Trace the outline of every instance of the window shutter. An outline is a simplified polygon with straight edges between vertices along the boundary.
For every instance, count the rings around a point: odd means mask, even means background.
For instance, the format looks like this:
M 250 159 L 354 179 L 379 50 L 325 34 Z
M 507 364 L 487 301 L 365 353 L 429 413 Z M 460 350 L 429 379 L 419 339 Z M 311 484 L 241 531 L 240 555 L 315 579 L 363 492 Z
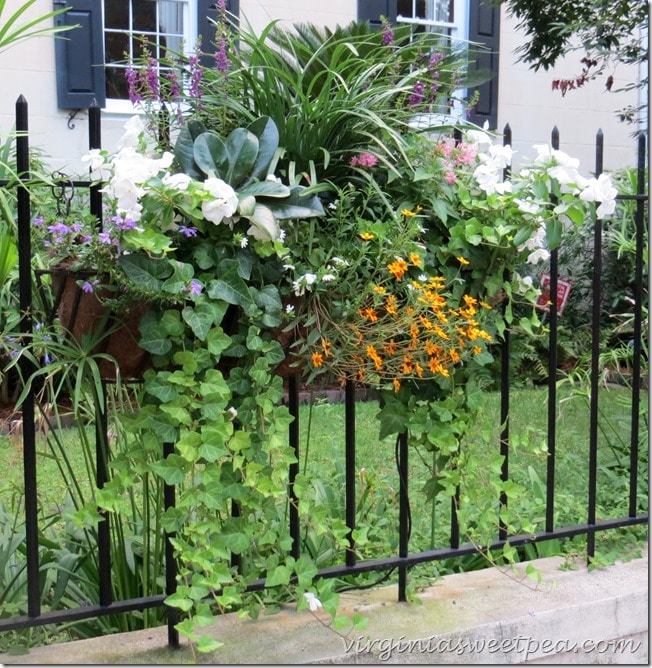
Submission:
M 77 109 L 88 108 L 95 101 L 100 107 L 104 107 L 106 101 L 101 0 L 55 0 L 54 8 L 70 7 L 69 10 L 55 17 L 55 26 L 79 25 L 80 27 L 65 32 L 60 36 L 55 38 L 55 49 L 58 107 L 64 109 Z
M 212 21 L 217 20 L 217 9 L 215 0 L 197 0 L 197 34 L 201 41 L 202 52 L 209 55 L 205 55 L 202 59 L 202 64 L 208 68 L 213 65 L 212 55 L 216 51 L 214 46 L 216 35 L 215 25 Z M 239 14 L 239 0 L 226 0 L 226 6 L 227 12 L 237 17 Z
M 487 120 L 491 129 L 496 129 L 498 110 L 498 75 L 500 36 L 500 7 L 492 6 L 485 0 L 471 0 L 469 10 L 469 41 L 484 44 L 485 48 L 475 53 L 475 63 L 471 65 L 471 69 L 480 70 L 491 78 L 468 92 L 478 89 L 479 95 L 479 100 L 477 105 L 471 110 L 470 121 L 482 127 Z
M 381 28 L 380 16 L 384 16 L 392 22 L 395 21 L 397 14 L 397 0 L 358 0 L 358 21 L 369 21 L 372 27 Z

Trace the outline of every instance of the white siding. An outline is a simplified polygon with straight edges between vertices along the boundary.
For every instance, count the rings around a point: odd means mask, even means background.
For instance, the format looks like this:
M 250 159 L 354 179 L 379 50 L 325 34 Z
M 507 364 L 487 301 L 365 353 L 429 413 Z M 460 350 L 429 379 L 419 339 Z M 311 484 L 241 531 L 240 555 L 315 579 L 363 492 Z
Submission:
M 560 149 L 579 159 L 583 174 L 592 171 L 595 165 L 595 137 L 598 130 L 603 129 L 605 150 L 604 169 L 609 170 L 635 164 L 635 141 L 631 136 L 637 126 L 618 122 L 615 112 L 630 104 L 637 104 L 637 93 L 609 93 L 604 88 L 605 76 L 569 92 L 563 98 L 560 92 L 552 90 L 552 81 L 559 78 L 575 78 L 581 71 L 582 51 L 575 52 L 560 60 L 553 70 L 533 72 L 526 63 L 517 62 L 516 50 L 523 41 L 523 35 L 516 28 L 516 20 L 506 15 L 503 9 L 501 32 L 498 129 L 502 129 L 507 122 L 512 128 L 514 149 L 518 152 L 515 158 L 532 155 L 531 144 L 548 142 L 553 127 L 557 126 L 560 136 Z M 635 80 L 637 69 L 620 66 L 614 75 L 619 79 L 619 84 Z

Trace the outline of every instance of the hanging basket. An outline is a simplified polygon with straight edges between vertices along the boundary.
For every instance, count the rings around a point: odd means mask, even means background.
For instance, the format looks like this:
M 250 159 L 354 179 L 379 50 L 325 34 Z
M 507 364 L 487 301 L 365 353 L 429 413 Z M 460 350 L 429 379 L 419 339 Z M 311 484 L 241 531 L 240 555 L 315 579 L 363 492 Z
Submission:
M 109 308 L 106 302 L 116 295 L 107 288 L 99 286 L 94 292 L 85 292 L 79 284 L 97 276 L 89 271 L 72 271 L 61 266 L 48 272 L 51 276 L 54 295 L 54 306 L 52 315 L 59 320 L 68 334 L 79 344 L 83 344 L 85 338 L 98 341 L 91 350 L 92 354 L 103 353 L 115 359 L 115 363 L 108 359 L 100 358 L 96 361 L 103 380 L 116 381 L 118 368 L 121 380 L 142 380 L 142 375 L 151 363 L 149 353 L 138 346 L 140 321 L 145 313 L 151 309 L 151 304 L 141 301 L 134 301 L 116 308 Z

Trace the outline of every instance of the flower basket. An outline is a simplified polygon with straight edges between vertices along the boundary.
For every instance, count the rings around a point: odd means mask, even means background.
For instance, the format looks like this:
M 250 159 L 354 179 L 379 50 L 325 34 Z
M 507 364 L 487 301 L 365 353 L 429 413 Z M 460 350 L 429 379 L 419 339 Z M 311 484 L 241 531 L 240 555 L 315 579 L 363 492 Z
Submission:
M 150 365 L 150 355 L 138 345 L 140 320 L 151 307 L 149 303 L 141 301 L 133 301 L 115 308 L 109 307 L 106 302 L 116 295 L 105 287 L 100 286 L 93 291 L 87 292 L 79 285 L 97 275 L 89 271 L 73 271 L 64 267 L 58 267 L 50 271 L 55 296 L 53 314 L 61 323 L 69 335 L 81 345 L 86 337 L 97 342 L 90 351 L 94 354 L 101 353 L 114 357 L 116 363 L 104 358 L 96 360 L 103 380 L 115 381 L 117 376 L 116 365 L 122 380 L 141 380 L 144 372 Z

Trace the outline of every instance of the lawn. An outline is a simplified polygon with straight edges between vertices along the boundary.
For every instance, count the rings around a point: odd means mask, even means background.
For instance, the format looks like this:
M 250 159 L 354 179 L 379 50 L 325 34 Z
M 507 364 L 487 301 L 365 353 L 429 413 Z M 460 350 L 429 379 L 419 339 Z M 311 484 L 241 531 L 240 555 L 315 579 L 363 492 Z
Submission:
M 398 512 L 398 476 L 395 463 L 395 441 L 393 437 L 380 440 L 377 419 L 378 405 L 374 400 L 356 404 L 356 460 L 357 482 L 356 495 L 359 506 L 359 521 L 366 519 L 386 547 L 395 548 L 394 528 Z M 335 515 L 344 517 L 344 405 L 318 400 L 300 407 L 300 469 L 314 484 L 314 493 L 327 503 Z M 586 504 L 588 497 L 589 423 L 588 400 L 584 397 L 570 397 L 567 389 L 558 392 L 555 477 L 557 525 L 583 523 L 586 519 Z M 544 512 L 544 488 L 547 472 L 546 435 L 547 423 L 547 395 L 545 389 L 518 389 L 511 394 L 509 473 L 512 479 L 529 490 L 527 504 L 535 507 L 539 520 Z M 601 390 L 600 407 L 598 506 L 613 516 L 626 514 L 627 486 L 626 476 L 630 426 L 631 394 L 626 388 Z M 60 429 L 46 441 L 42 436 L 38 441 L 38 480 L 39 500 L 46 514 L 61 508 L 69 491 L 66 482 L 72 476 L 63 473 L 72 470 L 80 484 L 79 494 L 88 495 L 93 462 L 85 457 L 77 429 Z M 410 497 L 412 524 L 411 549 L 424 549 L 446 541 L 450 500 L 442 499 L 434 508 L 422 491 L 430 476 L 431 454 L 410 449 Z M 461 447 L 474 450 L 489 470 L 499 451 L 499 394 L 488 392 L 474 428 Z M 0 436 L 0 467 L 5 473 L 0 484 L 0 501 L 7 507 L 22 496 L 22 446 L 18 440 Z M 646 485 L 647 453 L 640 472 Z M 90 427 L 86 433 L 92 448 L 93 431 Z M 648 442 L 641 433 L 641 443 Z

